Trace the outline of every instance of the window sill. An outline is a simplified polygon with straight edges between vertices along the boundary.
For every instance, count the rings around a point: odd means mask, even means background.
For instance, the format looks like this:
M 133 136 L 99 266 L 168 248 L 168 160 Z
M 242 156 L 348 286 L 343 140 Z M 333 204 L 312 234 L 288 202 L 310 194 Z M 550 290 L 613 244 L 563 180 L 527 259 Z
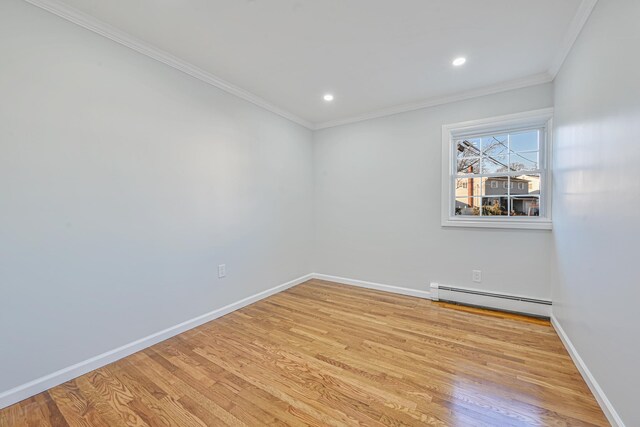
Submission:
M 552 221 L 547 219 L 533 220 L 524 220 L 514 219 L 510 220 L 500 219 L 496 220 L 490 219 L 467 219 L 451 218 L 442 221 L 442 227 L 456 227 L 479 228 L 510 229 L 522 229 L 545 230 L 552 230 Z

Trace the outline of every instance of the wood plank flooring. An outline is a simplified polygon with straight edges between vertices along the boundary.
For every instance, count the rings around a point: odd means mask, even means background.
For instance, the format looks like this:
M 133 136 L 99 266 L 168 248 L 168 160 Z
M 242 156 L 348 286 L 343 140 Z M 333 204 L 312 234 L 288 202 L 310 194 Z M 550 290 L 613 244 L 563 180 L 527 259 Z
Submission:
M 218 319 L 0 411 L 0 426 L 246 426 L 277 425 L 348 426 L 357 425 L 380 426 L 424 425 L 443 426 L 604 426 L 609 425 L 552 328 L 546 322 L 524 321 L 516 316 L 490 315 L 424 300 L 313 280 Z

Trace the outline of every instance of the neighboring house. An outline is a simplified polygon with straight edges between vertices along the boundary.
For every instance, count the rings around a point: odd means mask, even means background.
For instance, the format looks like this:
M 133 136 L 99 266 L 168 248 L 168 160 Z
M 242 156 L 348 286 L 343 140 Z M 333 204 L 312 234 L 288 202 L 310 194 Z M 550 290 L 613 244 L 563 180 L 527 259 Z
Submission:
M 518 177 L 512 177 L 510 183 L 507 177 L 468 178 L 459 180 L 456 187 L 456 211 L 463 215 L 479 215 L 479 206 L 493 206 L 497 203 L 501 209 L 494 210 L 492 214 L 501 214 L 506 215 L 508 210 L 507 193 L 511 196 L 511 215 L 517 215 L 538 216 L 539 202 L 538 197 L 530 197 L 540 195 L 540 179 L 536 176 L 523 175 Z

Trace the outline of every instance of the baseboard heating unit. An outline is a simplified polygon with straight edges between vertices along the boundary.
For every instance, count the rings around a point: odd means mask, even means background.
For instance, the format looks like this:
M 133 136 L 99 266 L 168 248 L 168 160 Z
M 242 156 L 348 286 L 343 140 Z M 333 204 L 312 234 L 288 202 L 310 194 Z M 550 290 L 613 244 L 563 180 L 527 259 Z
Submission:
M 467 288 L 455 287 L 432 283 L 430 295 L 432 300 L 468 305 L 477 307 L 488 308 L 540 317 L 550 318 L 552 302 L 549 300 L 537 299 L 528 297 L 497 293 Z

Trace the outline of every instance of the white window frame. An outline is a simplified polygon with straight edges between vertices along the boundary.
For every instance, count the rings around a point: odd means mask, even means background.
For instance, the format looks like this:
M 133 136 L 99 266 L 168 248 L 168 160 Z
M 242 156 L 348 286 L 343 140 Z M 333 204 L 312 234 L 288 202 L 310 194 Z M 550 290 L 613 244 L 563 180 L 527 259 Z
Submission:
M 442 210 L 441 223 L 442 227 L 473 227 L 496 228 L 535 229 L 551 230 L 552 226 L 551 184 L 551 161 L 553 108 L 538 110 L 458 123 L 442 125 L 442 195 L 441 206 Z M 480 134 L 503 133 L 534 128 L 542 129 L 539 150 L 539 170 L 541 178 L 540 197 L 540 216 L 536 217 L 455 216 L 455 181 L 457 174 L 457 167 L 455 149 L 456 140 L 461 138 Z

